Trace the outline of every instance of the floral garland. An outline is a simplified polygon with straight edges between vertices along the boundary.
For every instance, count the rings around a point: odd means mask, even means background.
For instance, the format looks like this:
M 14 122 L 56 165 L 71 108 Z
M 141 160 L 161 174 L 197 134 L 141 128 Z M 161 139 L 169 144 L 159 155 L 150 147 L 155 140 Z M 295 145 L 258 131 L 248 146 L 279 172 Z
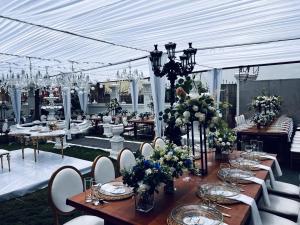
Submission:
M 119 103 L 117 99 L 115 97 L 114 99 L 110 99 L 112 100 L 107 104 L 106 105 L 108 112 L 110 112 L 113 114 L 111 115 L 116 115 L 120 113 L 121 113 L 122 109 L 122 108 Z

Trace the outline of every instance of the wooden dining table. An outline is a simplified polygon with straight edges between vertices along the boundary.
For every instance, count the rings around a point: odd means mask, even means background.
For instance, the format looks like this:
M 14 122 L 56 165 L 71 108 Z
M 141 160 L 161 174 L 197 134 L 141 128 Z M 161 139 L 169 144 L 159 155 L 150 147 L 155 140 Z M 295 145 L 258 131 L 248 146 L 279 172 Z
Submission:
M 155 205 L 153 210 L 148 213 L 142 213 L 135 210 L 135 202 L 134 197 L 125 200 L 115 201 L 110 201 L 106 204 L 96 206 L 90 203 L 85 203 L 85 196 L 84 192 L 67 199 L 67 204 L 77 209 L 102 218 L 105 220 L 105 225 L 163 225 L 167 224 L 167 219 L 172 210 L 177 206 L 189 204 L 197 204 L 201 202 L 201 198 L 197 197 L 196 193 L 200 184 L 211 183 L 220 181 L 217 175 L 220 166 L 220 162 L 214 160 L 214 153 L 209 154 L 208 175 L 203 177 L 200 177 L 187 174 L 175 180 L 176 191 L 172 194 L 165 194 L 161 186 L 159 193 L 155 195 Z M 243 203 L 237 203 L 228 206 L 232 209 L 217 208 L 223 213 L 229 214 L 232 217 L 224 217 L 224 222 L 230 225 L 242 225 L 246 223 L 250 217 L 251 210 L 249 206 Z M 261 195 L 262 189 L 261 185 L 254 183 L 242 185 L 243 192 L 242 193 L 257 200 Z M 268 175 L 268 171 L 263 170 L 255 171 L 256 177 L 265 180 Z M 271 167 L 273 164 L 273 160 L 264 160 L 261 164 Z M 121 181 L 121 177 L 115 179 Z
M 128 120 L 128 122 L 133 124 L 134 126 L 134 138 L 137 139 L 138 133 L 138 124 L 143 124 L 151 127 L 151 131 L 150 134 L 152 138 L 154 135 L 154 119 L 148 118 L 150 119 L 132 119 Z

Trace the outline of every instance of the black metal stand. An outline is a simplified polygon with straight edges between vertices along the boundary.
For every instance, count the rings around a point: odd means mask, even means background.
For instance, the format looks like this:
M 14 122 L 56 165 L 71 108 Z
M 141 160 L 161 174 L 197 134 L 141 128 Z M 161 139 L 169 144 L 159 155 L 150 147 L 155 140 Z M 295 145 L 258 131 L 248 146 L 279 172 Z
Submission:
M 207 152 L 207 148 L 206 143 L 207 139 L 206 134 L 206 128 L 204 125 L 200 124 L 199 129 L 200 137 L 200 167 L 198 168 L 196 167 L 195 151 L 194 141 L 195 139 L 194 135 L 193 122 L 191 122 L 192 138 L 191 136 L 192 142 L 192 152 L 194 157 L 193 161 L 194 171 L 193 169 L 193 174 L 197 176 L 204 176 L 208 174 Z

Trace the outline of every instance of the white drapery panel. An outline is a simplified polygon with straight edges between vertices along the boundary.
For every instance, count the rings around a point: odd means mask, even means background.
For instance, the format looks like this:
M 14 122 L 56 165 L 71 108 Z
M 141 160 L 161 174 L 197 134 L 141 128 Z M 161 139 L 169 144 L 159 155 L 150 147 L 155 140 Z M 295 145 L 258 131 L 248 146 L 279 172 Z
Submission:
M 0 15 L 7 16 L 72 32 L 117 43 L 147 50 L 152 50 L 155 43 L 159 44 L 159 49 L 164 50 L 163 45 L 169 41 L 177 43 L 177 50 L 187 49 L 187 42 L 193 42 L 193 46 L 199 48 L 215 46 L 234 45 L 256 42 L 266 42 L 274 40 L 300 38 L 300 5 L 298 0 L 262 0 L 258 1 L 248 0 L 219 0 L 193 1 L 187 1 L 175 0 L 171 1 L 159 0 L 146 1 L 90 0 L 81 1 L 75 0 L 64 0 L 58 1 L 46 0 L 42 1 L 28 0 L 24 1 L 16 0 L 1 0 Z M 4 19 L 0 19 L 0 38 L 1 52 L 35 56 L 49 58 L 58 58 L 62 63 L 56 61 L 46 62 L 32 59 L 33 63 L 33 71 L 37 71 L 37 67 L 51 64 L 49 70 L 51 74 L 60 71 L 70 71 L 70 64 L 67 60 L 76 60 L 83 63 L 73 64 L 75 68 L 87 68 L 100 66 L 102 62 L 107 64 L 147 55 L 147 52 L 114 46 L 19 23 Z M 245 46 L 204 50 L 198 50 L 196 61 L 203 66 L 197 65 L 195 69 L 220 68 L 232 66 L 300 60 L 300 39 L 280 42 Z M 109 67 L 93 71 L 95 77 L 99 80 L 114 79 L 118 69 L 124 68 L 124 64 L 113 67 Z M 13 68 L 16 72 L 28 67 L 28 59 L 21 59 L 9 56 L 3 56 L 2 61 L 18 63 L 20 65 Z M 148 74 L 147 58 L 136 62 L 132 62 L 132 66 Z M 7 71 L 7 65 L 2 65 L 0 71 Z
M 66 128 L 68 131 L 68 136 L 67 134 L 68 139 L 71 139 L 70 129 L 71 111 L 71 97 L 70 88 L 68 87 L 63 87 L 62 90 L 63 105 L 64 109 L 65 122 Z
M 85 115 L 86 113 L 88 102 L 88 91 L 84 89 L 82 89 L 78 91 L 78 96 L 81 109 L 82 110 Z
M 132 79 L 130 83 L 131 91 L 131 96 L 132 102 L 133 112 L 138 112 L 138 91 L 139 93 L 138 86 L 138 80 L 136 79 Z
M 155 76 L 153 72 L 151 63 L 150 59 L 148 59 L 149 71 L 151 87 L 152 94 L 153 98 L 154 110 L 155 118 L 154 116 L 155 127 L 155 131 L 156 137 L 162 137 L 163 132 L 162 129 L 163 121 L 159 119 L 159 113 L 164 111 L 165 105 L 165 96 L 166 82 L 166 78 L 165 76 L 160 78 L 160 77 Z M 166 55 L 163 55 L 162 60 L 162 65 L 163 65 L 166 59 Z
M 216 107 L 219 108 L 220 96 L 221 87 L 222 77 L 222 69 L 217 69 L 215 68 L 211 70 L 209 76 L 209 81 L 208 86 L 210 94 L 212 95 L 215 100 L 216 104 Z
M 18 124 L 20 124 L 21 108 L 21 88 L 19 87 L 14 86 L 14 87 L 8 89 L 9 95 L 11 99 L 13 111 L 15 116 L 16 122 Z

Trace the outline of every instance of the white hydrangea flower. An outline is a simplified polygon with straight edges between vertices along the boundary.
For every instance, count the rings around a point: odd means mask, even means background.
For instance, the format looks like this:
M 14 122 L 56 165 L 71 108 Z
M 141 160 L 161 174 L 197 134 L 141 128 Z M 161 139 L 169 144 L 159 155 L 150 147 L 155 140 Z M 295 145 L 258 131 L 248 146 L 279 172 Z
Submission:
M 193 111 L 198 112 L 199 109 L 198 106 L 195 105 L 192 107 Z
M 190 112 L 189 111 L 185 111 L 183 114 L 183 116 L 187 119 L 191 118 L 190 117 Z

